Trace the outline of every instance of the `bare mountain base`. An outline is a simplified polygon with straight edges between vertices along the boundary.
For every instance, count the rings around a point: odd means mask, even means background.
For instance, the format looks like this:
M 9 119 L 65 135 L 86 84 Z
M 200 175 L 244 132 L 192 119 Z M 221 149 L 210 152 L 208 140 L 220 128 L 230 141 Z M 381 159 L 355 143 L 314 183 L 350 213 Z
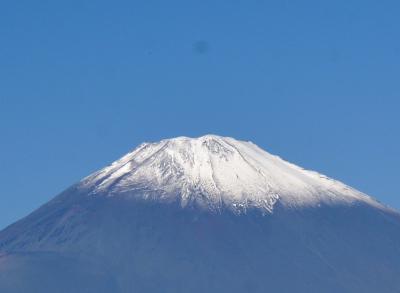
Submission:
M 161 292 L 219 292 L 352 292 L 398 292 L 400 288 L 400 221 L 397 214 L 385 213 L 368 205 L 325 207 L 315 209 L 289 210 L 276 207 L 274 214 L 264 215 L 257 210 L 239 216 L 231 212 L 211 213 L 189 208 L 182 209 L 178 204 L 163 204 L 115 198 L 104 198 L 95 200 L 70 194 L 64 194 L 64 198 L 76 198 L 76 202 L 53 201 L 18 223 L 8 228 L 0 234 L 1 249 L 4 253 L 0 259 L 0 292 L 20 293 L 27 292 Z

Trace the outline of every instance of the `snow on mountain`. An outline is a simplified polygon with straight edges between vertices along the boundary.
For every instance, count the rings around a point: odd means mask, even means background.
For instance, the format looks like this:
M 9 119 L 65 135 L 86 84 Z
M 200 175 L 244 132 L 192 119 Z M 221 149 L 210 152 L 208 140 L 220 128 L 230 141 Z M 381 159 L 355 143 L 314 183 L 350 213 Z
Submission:
M 322 292 L 327 293 L 387 293 L 400 292 L 400 214 L 358 191 L 325 176 L 300 168 L 264 151 L 252 143 L 211 135 L 196 138 L 181 137 L 142 145 L 109 166 L 81 180 L 29 215 L 0 232 L 0 293 L 129 293 L 133 292 L 150 293 L 263 293 L 267 292 L 296 293 Z
M 242 212 L 249 208 L 259 208 L 271 213 L 277 201 L 287 207 L 295 207 L 314 206 L 320 204 L 351 204 L 358 201 L 364 202 L 376 206 L 381 206 L 371 198 L 339 182 L 317 173 L 300 168 L 266 152 L 251 142 L 238 141 L 232 138 L 213 135 L 207 135 L 197 138 L 181 137 L 163 140 L 156 143 L 144 143 L 111 165 L 84 179 L 82 184 L 87 187 L 94 187 L 92 195 L 105 194 L 109 196 L 133 193 L 141 197 L 164 201 L 179 201 L 183 207 L 193 203 L 200 207 L 212 210 L 218 210 L 225 206 L 235 212 Z

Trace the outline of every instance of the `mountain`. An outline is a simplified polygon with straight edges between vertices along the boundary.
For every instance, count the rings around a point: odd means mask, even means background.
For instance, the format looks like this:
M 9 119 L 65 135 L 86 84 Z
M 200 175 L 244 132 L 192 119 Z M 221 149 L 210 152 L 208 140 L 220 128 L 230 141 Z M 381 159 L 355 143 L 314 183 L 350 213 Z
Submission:
M 253 143 L 212 135 L 196 138 L 181 137 L 143 144 L 109 166 L 83 179 L 31 214 L 0 232 L 0 293 L 31 292 L 118 292 L 169 292 L 173 293 L 228 292 L 318 292 L 337 293 L 400 292 L 400 214 L 370 197 L 342 183 L 317 173 L 300 168 L 264 151 Z

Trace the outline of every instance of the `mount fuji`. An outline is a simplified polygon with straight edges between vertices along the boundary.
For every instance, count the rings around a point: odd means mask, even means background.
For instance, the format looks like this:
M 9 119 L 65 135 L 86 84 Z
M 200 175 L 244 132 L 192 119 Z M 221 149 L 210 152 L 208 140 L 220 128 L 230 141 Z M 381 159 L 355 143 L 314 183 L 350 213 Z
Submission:
M 214 135 L 208 135 L 197 138 L 179 137 L 141 145 L 117 161 L 81 180 L 29 215 L 0 232 L 0 293 L 96 292 L 185 293 L 287 292 L 310 293 L 315 292 L 338 293 L 400 292 L 400 213 L 380 203 L 371 197 L 344 184 L 313 171 L 305 170 L 263 150 L 252 143 Z

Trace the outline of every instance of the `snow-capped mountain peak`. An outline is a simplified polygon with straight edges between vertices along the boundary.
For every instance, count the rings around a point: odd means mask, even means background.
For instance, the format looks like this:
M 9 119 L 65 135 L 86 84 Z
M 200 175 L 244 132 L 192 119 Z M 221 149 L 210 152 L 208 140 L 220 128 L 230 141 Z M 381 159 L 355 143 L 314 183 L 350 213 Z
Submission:
M 207 209 L 216 210 L 225 207 L 235 211 L 244 211 L 249 208 L 260 208 L 266 211 L 271 212 L 278 201 L 283 205 L 288 207 L 311 206 L 322 204 L 349 204 L 360 201 L 379 206 L 373 199 L 337 181 L 328 178 L 315 172 L 307 171 L 268 153 L 252 143 L 214 135 L 206 135 L 198 138 L 179 137 L 160 141 L 155 143 L 144 143 L 111 165 L 89 176 L 81 182 L 85 186 L 93 187 L 92 195 L 125 195 L 160 201 L 179 201 L 182 206 L 193 204 Z

